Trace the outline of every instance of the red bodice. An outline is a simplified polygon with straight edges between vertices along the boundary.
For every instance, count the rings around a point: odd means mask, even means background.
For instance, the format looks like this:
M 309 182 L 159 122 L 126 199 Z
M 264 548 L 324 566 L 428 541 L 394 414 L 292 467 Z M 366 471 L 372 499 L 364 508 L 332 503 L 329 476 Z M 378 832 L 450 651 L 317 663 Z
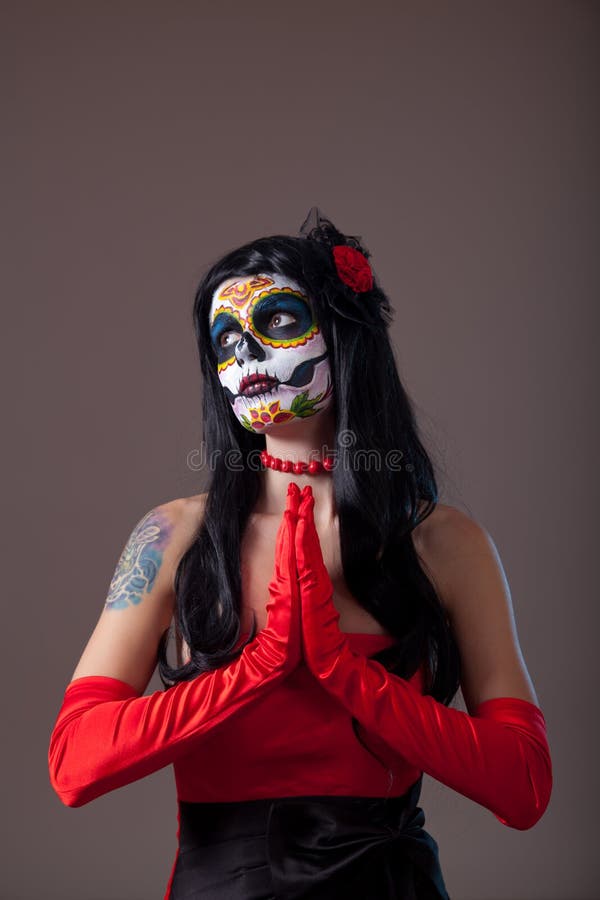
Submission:
M 178 799 L 190 802 L 219 802 L 302 795 L 326 795 L 387 796 L 389 787 L 388 768 L 394 775 L 390 796 L 400 796 L 422 773 L 407 763 L 376 736 L 359 727 L 361 738 L 384 761 L 380 764 L 363 746 L 354 734 L 351 715 L 323 689 L 305 665 L 301 664 L 295 671 L 269 693 L 237 713 L 205 736 L 193 752 L 174 763 Z M 351 648 L 356 652 L 370 656 L 394 642 L 393 636 L 361 633 L 347 633 Z M 421 693 L 423 688 L 422 667 L 409 681 Z

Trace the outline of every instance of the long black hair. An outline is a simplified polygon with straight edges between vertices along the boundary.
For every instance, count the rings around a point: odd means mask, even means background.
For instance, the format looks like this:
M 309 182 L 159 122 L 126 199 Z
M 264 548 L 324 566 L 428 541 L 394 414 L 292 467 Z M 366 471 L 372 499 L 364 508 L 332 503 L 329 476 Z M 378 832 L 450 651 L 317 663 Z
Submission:
M 459 687 L 460 658 L 445 610 L 420 563 L 412 538 L 412 530 L 434 510 L 439 498 L 434 468 L 419 436 L 413 406 L 400 380 L 388 332 L 393 313 L 387 296 L 374 278 L 372 291 L 357 293 L 340 279 L 333 260 L 332 245 L 345 244 L 371 255 L 357 237 L 341 234 L 330 220 L 317 216 L 317 225 L 302 236 L 275 235 L 259 238 L 229 252 L 209 267 L 196 290 L 193 317 L 203 381 L 203 442 L 211 467 L 204 514 L 194 539 L 179 563 L 175 579 L 176 602 L 175 629 L 190 647 L 190 662 L 172 667 L 166 659 L 170 628 L 162 636 L 158 650 L 158 672 L 165 687 L 232 662 L 256 635 L 256 616 L 248 639 L 236 647 L 240 637 L 242 595 L 240 549 L 245 526 L 259 496 L 261 467 L 243 464 L 265 447 L 265 436 L 245 429 L 235 416 L 218 377 L 217 359 L 209 328 L 209 311 L 215 289 L 226 279 L 274 272 L 295 281 L 313 301 L 316 317 L 329 352 L 335 411 L 335 467 L 333 471 L 333 489 L 338 517 L 344 578 L 352 595 L 397 641 L 372 657 L 402 678 L 410 678 L 425 659 L 425 692 L 449 705 Z M 240 465 L 230 465 L 232 451 Z

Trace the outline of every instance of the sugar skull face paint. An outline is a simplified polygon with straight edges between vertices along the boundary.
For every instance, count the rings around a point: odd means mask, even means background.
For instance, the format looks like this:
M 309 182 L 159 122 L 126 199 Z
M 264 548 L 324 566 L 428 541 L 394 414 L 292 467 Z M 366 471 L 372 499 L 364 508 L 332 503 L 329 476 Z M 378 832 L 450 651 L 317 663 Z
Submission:
M 236 416 L 245 429 L 256 432 L 266 431 L 291 420 L 315 415 L 332 404 L 332 384 L 327 349 L 310 300 L 296 283 L 278 274 L 261 274 L 223 282 L 214 292 L 210 312 L 211 339 L 217 356 L 219 379 Z

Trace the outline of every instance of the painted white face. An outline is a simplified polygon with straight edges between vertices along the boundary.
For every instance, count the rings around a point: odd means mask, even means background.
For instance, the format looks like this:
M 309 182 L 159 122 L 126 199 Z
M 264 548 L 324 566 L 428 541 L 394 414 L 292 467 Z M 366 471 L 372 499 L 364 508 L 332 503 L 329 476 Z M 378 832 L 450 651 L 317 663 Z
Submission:
M 296 283 L 278 274 L 261 274 L 224 281 L 214 292 L 209 315 L 211 337 L 218 361 L 218 373 L 221 384 L 237 418 L 247 430 L 260 433 L 298 418 L 311 417 L 332 404 L 332 382 L 327 349 L 310 300 Z

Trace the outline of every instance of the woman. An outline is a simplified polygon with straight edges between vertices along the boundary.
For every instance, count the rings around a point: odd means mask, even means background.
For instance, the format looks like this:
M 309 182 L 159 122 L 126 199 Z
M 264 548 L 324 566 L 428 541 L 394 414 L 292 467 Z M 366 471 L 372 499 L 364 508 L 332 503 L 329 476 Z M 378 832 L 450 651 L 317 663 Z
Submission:
M 357 238 L 341 234 L 314 206 L 297 237 L 278 235 L 259 239 L 231 252 L 209 268 L 198 289 L 193 313 L 204 383 L 204 438 L 212 473 L 208 493 L 167 503 L 148 512 L 134 529 L 115 572 L 104 611 L 67 688 L 49 745 L 50 782 L 64 803 L 75 807 L 173 763 L 178 793 L 178 848 L 165 896 L 171 900 L 200 897 L 210 900 L 448 898 L 435 840 L 423 829 L 424 815 L 418 804 L 423 771 L 490 810 L 505 826 L 530 829 L 546 811 L 552 788 L 552 767 L 544 718 L 520 651 L 507 581 L 492 539 L 483 527 L 455 508 L 439 503 L 433 467 L 419 438 L 411 404 L 400 382 L 389 337 L 390 304 L 373 276 L 366 249 Z M 166 651 L 173 612 L 178 640 L 178 667 L 169 666 Z M 142 696 L 157 662 L 165 690 Z M 469 713 L 449 706 L 460 684 Z

